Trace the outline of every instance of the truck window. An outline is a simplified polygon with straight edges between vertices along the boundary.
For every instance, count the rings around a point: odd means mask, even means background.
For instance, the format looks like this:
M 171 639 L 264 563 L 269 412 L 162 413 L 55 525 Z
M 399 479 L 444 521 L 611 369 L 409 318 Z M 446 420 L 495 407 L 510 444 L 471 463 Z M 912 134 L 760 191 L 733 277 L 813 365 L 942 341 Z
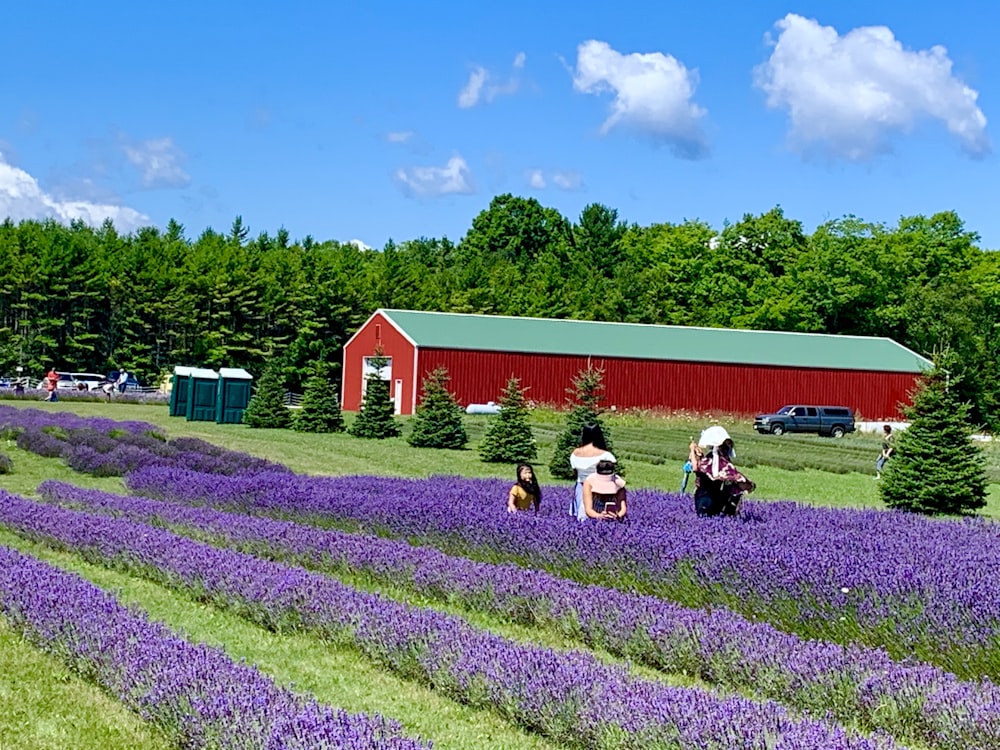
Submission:
M 805 411 L 803 407 L 795 407 L 790 411 L 790 415 L 794 417 L 801 417 L 805 415 Z
M 810 417 L 816 417 L 818 416 L 816 407 L 807 407 L 807 416 Z

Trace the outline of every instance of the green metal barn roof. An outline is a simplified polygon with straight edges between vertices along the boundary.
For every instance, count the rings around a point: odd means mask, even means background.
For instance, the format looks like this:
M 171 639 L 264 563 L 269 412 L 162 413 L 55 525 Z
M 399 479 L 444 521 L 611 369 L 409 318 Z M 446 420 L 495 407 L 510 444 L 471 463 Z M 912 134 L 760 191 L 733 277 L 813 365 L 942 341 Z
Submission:
M 918 373 L 930 366 L 930 361 L 888 338 L 674 326 L 446 313 L 383 309 L 378 311 L 391 321 L 419 347 L 566 355 L 778 366 Z

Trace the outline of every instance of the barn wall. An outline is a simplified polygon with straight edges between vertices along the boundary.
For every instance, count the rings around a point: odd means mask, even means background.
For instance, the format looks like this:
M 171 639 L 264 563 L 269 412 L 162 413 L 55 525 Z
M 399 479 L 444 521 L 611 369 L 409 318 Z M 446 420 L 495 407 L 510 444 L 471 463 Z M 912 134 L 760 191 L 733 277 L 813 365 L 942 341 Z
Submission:
M 413 410 L 414 368 L 415 350 L 412 344 L 380 314 L 376 313 L 344 347 L 344 366 L 342 376 L 342 410 L 359 411 L 361 403 L 364 358 L 374 355 L 377 346 L 382 345 L 384 355 L 392 358 L 392 377 L 390 383 L 390 397 L 395 398 L 396 380 L 402 379 L 401 414 L 411 414 Z
M 850 406 L 859 417 L 876 420 L 899 415 L 898 403 L 909 403 L 908 393 L 914 386 L 916 374 L 863 371 L 808 369 L 603 358 L 593 358 L 593 365 L 604 369 L 606 404 L 622 408 L 684 409 L 738 413 L 768 412 L 790 402 Z M 526 397 L 537 402 L 564 405 L 572 378 L 588 365 L 588 357 L 541 355 L 420 348 L 418 366 L 418 380 L 439 364 L 446 367 L 451 377 L 450 387 L 463 405 L 497 400 L 511 375 L 520 378 L 522 387 L 529 387 Z

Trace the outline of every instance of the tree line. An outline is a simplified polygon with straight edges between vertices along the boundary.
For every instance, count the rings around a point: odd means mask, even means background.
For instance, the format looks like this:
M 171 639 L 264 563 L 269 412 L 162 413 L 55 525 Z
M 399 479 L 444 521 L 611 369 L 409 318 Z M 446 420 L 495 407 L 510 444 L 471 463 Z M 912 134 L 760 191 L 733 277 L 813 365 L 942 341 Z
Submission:
M 339 365 L 344 342 L 377 307 L 843 334 L 887 336 L 927 356 L 946 350 L 954 353 L 963 399 L 971 403 L 973 420 L 1000 428 L 1000 255 L 979 247 L 977 238 L 953 212 L 903 217 L 893 227 L 848 216 L 821 224 L 810 234 L 778 207 L 717 229 L 697 220 L 641 226 L 623 221 L 614 208 L 591 203 L 574 222 L 534 199 L 505 194 L 495 197 L 459 241 L 423 237 L 368 250 L 349 243 L 291 238 L 285 229 L 253 236 L 238 216 L 226 235 L 208 228 L 193 240 L 178 221 L 121 235 L 109 221 L 100 227 L 42 221 L 2 222 L 0 235 L 0 375 L 12 374 L 17 365 L 38 378 L 48 367 L 97 372 L 126 367 L 148 382 L 180 365 L 243 367 L 258 375 L 270 363 L 289 388 L 298 390 L 317 368 Z

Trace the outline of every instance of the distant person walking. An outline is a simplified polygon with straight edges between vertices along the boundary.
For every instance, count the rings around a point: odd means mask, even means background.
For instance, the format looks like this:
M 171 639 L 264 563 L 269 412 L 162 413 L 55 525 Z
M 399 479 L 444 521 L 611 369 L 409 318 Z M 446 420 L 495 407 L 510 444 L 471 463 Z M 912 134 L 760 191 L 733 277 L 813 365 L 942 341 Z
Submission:
M 875 480 L 880 479 L 881 474 L 887 461 L 894 453 L 894 436 L 891 425 L 885 424 L 883 427 L 883 436 L 880 453 L 876 461 L 876 473 Z
M 44 382 L 44 386 L 47 392 L 47 396 L 44 400 L 53 402 L 58 400 L 57 389 L 59 378 L 58 372 L 52 367 L 47 374 Z
M 615 456 L 607 450 L 606 439 L 599 424 L 587 424 L 582 428 L 579 446 L 572 453 L 570 457 L 570 464 L 576 473 L 576 483 L 573 501 L 569 513 L 580 521 L 586 520 L 587 516 L 583 501 L 583 484 L 596 470 L 598 462 L 602 460 L 616 462 Z
M 119 393 L 124 393 L 125 391 L 129 376 L 129 373 L 123 368 L 119 373 L 116 381 L 116 385 Z

